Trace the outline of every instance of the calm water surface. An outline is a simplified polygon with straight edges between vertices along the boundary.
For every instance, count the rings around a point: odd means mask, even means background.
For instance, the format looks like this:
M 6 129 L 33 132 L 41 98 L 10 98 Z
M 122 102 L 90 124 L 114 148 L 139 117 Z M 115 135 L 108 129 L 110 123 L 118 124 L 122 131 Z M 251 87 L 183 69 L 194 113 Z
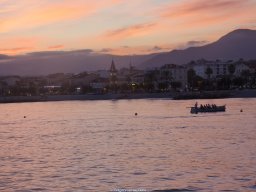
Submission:
M 198 103 L 214 103 L 218 105 L 227 104 L 227 111 L 223 113 L 216 113 L 192 115 L 186 107 L 194 105 L 195 101 L 152 100 L 148 99 L 111 101 L 76 101 L 10 104 L 0 104 L 0 142 L 1 146 L 0 155 L 0 191 L 116 191 L 121 189 L 143 191 L 163 190 L 176 191 L 256 191 L 256 99 L 247 99 L 198 100 Z M 134 116 L 136 111 L 139 116 Z M 239 112 L 242 107 L 243 112 Z

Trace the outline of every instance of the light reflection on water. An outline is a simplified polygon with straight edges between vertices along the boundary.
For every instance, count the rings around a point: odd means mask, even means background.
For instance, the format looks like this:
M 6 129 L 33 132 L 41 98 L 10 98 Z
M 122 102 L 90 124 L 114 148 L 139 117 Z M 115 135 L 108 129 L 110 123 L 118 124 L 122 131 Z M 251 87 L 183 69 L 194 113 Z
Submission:
M 198 103 L 214 103 L 219 105 L 226 104 L 228 110 L 224 113 L 216 113 L 191 115 L 187 107 L 192 106 L 196 101 L 183 101 L 142 99 L 140 100 L 101 101 L 84 101 L 6 104 L 1 104 L 0 137 L 0 190 L 7 191 L 109 191 L 116 189 L 174 190 L 175 189 L 186 190 L 219 191 L 223 190 L 244 191 L 256 191 L 256 155 L 255 151 L 256 145 L 256 127 L 255 123 L 256 115 L 256 99 L 239 99 L 205 100 L 198 101 Z M 136 111 L 139 116 L 134 116 Z M 243 113 L 239 112 L 242 107 Z

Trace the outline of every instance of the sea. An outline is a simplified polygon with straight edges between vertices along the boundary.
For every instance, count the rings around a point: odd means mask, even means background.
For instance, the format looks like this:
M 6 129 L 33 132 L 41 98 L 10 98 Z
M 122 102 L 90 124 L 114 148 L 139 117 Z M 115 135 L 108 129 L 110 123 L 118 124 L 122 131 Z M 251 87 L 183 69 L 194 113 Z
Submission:
M 256 98 L 233 99 L 193 100 L 150 99 L 122 100 L 74 101 L 19 103 L 0 104 L 0 191 L 9 192 L 52 191 L 61 192 L 82 191 L 103 192 L 107 191 L 112 192 L 160 191 L 164 192 L 183 191 L 246 191 L 251 192 L 256 190 Z M 226 105 L 226 112 L 190 114 L 190 107 L 196 103 L 200 104 L 207 104 Z

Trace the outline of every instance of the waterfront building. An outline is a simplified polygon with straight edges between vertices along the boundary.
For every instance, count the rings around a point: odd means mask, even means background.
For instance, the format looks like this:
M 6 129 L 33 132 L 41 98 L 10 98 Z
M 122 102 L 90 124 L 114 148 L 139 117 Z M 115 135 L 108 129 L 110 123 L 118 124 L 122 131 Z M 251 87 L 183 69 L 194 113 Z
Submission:
M 187 70 L 185 66 L 173 64 L 165 64 L 167 65 L 163 65 L 160 69 L 160 82 L 164 83 L 168 83 L 166 84 L 170 85 L 174 82 L 178 82 L 181 83 L 181 88 L 185 88 L 185 87 L 187 83 Z
M 234 75 L 237 76 L 241 76 L 243 72 L 243 71 L 247 71 L 250 72 L 250 67 L 247 65 L 241 62 L 242 63 L 237 63 L 235 66 L 235 71 Z
M 206 72 L 207 68 L 211 68 L 212 72 L 212 74 L 210 74 L 210 78 L 214 79 L 217 78 L 229 75 L 238 76 L 240 76 L 243 70 L 247 70 L 250 68 L 241 61 L 238 61 L 236 62 L 232 60 L 225 60 L 227 61 L 220 60 L 210 61 L 202 59 L 200 60 L 194 61 L 187 64 L 187 69 L 191 68 L 195 71 L 196 75 L 202 77 L 203 79 L 207 79 L 208 77 L 207 73 Z M 232 64 L 234 67 L 234 73 L 232 74 L 230 74 L 229 68 Z

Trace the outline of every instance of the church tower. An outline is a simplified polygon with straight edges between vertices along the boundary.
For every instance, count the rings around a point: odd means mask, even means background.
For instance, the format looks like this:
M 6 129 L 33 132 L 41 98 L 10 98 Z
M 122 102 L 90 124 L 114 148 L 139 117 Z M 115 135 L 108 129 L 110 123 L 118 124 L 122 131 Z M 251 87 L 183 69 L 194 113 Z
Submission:
M 110 79 L 109 80 L 111 89 L 112 88 L 116 88 L 117 84 L 117 72 L 114 61 L 112 58 L 111 68 L 110 66 L 110 72 L 109 70 L 110 74 Z

